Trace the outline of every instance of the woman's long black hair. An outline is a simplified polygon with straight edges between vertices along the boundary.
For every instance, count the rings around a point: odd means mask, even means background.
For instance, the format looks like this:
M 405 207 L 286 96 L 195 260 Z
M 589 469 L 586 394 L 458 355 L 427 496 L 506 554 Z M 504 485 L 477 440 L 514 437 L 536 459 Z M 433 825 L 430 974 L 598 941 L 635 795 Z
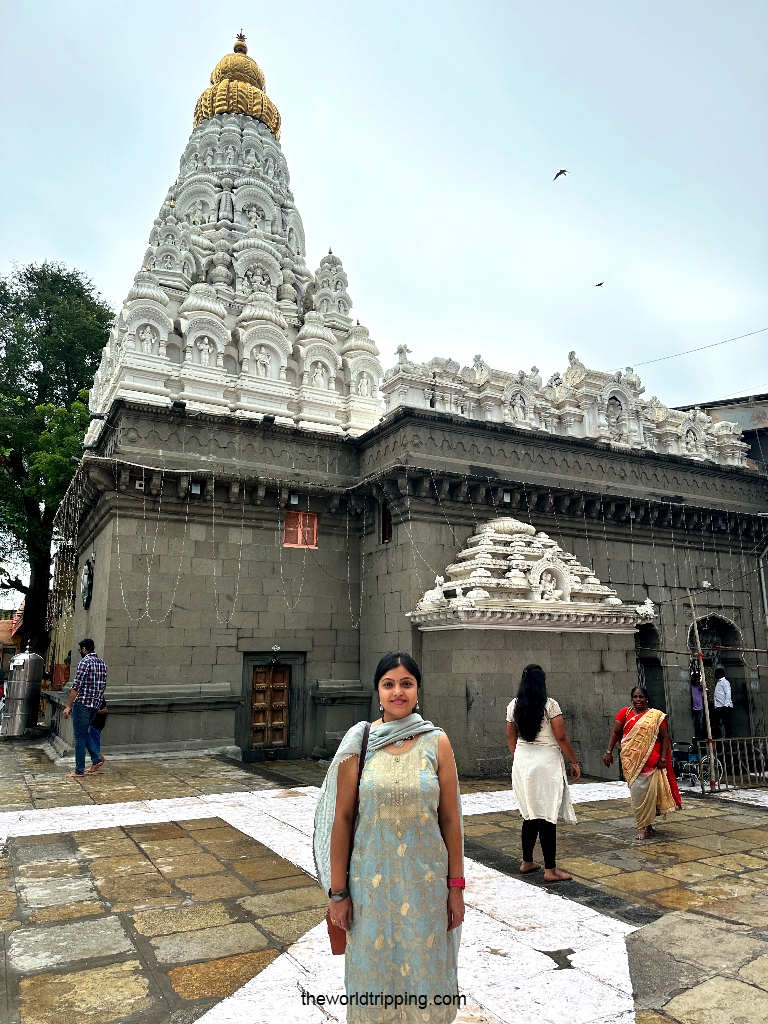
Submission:
M 545 707 L 547 700 L 546 677 L 542 668 L 535 664 L 529 664 L 523 670 L 514 710 L 513 717 L 519 736 L 527 742 L 534 742 L 539 733 L 545 716 Z

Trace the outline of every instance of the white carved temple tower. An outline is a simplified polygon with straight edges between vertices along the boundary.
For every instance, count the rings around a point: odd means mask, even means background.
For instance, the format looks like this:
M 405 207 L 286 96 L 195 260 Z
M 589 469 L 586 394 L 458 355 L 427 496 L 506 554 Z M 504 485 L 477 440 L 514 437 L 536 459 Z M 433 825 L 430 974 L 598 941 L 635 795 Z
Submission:
M 248 54 L 244 36 L 239 35 L 233 51 L 219 62 L 195 108 L 193 131 L 182 156 L 178 178 L 170 188 L 151 230 L 148 247 L 112 332 L 91 392 L 91 412 L 107 413 L 116 398 L 160 405 L 183 400 L 188 410 L 255 418 L 270 415 L 279 423 L 356 436 L 373 426 L 381 417 L 379 352 L 365 328 L 351 318 L 346 276 L 340 260 L 329 251 L 314 276 L 306 267 L 304 228 L 289 185 L 289 172 L 280 144 L 280 114 L 266 94 L 264 73 Z

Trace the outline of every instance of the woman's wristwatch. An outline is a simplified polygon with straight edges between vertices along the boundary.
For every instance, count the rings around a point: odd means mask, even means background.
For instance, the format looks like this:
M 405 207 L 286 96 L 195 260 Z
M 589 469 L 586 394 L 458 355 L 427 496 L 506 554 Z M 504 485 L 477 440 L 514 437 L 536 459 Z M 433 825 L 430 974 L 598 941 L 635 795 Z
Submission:
M 345 886 L 345 888 L 339 892 L 335 894 L 329 887 L 328 894 L 329 897 L 332 902 L 340 902 L 348 898 L 350 894 L 348 886 Z
M 455 887 L 459 888 L 463 890 L 465 887 L 465 877 L 453 878 L 448 877 L 447 883 L 449 888 Z

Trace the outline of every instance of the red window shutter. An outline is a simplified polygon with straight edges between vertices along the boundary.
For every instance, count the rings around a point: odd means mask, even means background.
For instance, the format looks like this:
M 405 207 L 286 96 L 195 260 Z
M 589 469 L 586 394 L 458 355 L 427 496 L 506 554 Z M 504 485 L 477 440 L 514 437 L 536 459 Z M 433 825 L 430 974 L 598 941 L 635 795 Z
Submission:
M 317 548 L 317 515 L 313 513 L 300 513 L 301 521 L 301 546 L 312 548 Z
M 283 547 L 317 548 L 317 517 L 316 513 L 292 512 L 286 512 L 285 518 Z
M 290 511 L 285 514 L 283 546 L 287 546 L 296 547 L 300 546 L 300 521 L 301 513 Z

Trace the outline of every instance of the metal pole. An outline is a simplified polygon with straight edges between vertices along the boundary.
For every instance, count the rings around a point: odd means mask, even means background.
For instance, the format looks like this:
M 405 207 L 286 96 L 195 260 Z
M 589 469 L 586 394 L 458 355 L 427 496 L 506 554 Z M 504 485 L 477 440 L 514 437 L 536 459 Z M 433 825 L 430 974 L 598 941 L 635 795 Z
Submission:
M 686 588 L 691 608 L 694 633 L 699 661 L 699 672 L 702 685 L 704 714 L 707 737 L 707 742 L 709 749 L 709 772 L 710 790 L 714 791 L 716 786 L 715 777 L 715 747 L 712 735 L 708 703 L 707 686 L 703 663 L 704 657 L 701 647 L 694 603 L 690 589 Z

